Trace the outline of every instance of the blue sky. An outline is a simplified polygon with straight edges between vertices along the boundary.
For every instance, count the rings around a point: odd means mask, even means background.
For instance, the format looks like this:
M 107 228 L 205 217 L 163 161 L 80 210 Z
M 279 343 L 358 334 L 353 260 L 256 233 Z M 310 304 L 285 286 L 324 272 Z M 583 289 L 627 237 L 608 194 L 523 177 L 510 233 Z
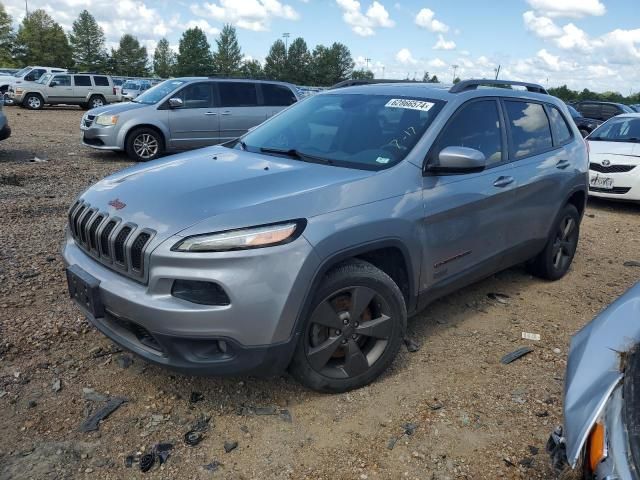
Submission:
M 501 65 L 501 77 L 541 82 L 550 86 L 566 84 L 573 88 L 589 88 L 599 91 L 616 90 L 626 94 L 640 90 L 640 8 L 637 0 L 497 0 L 493 1 L 463 0 L 452 1 L 436 0 L 204 0 L 200 1 L 102 0 L 29 0 L 29 9 L 44 8 L 68 30 L 81 9 L 87 8 L 98 20 L 105 30 L 109 43 L 114 44 L 122 33 L 134 33 L 152 52 L 158 39 L 165 35 L 176 49 L 182 30 L 195 25 L 202 26 L 212 44 L 224 22 L 236 25 L 243 52 L 248 57 L 263 60 L 271 43 L 285 32 L 305 38 L 310 48 L 319 43 L 328 44 L 339 41 L 349 46 L 358 66 L 366 66 L 365 58 L 376 76 L 390 78 L 421 77 L 427 71 L 446 81 L 452 81 L 453 65 L 458 65 L 457 74 L 462 77 L 491 77 L 497 65 Z M 10 0 L 3 3 L 18 22 L 24 14 L 24 1 Z

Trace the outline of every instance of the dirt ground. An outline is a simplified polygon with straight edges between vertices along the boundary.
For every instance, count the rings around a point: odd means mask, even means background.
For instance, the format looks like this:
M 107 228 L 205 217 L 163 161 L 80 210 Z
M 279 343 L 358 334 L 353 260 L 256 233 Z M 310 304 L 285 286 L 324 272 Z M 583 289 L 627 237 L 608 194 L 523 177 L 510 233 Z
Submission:
M 0 144 L 0 439 L 0 478 L 25 478 L 356 479 L 521 479 L 553 478 L 544 449 L 548 434 L 561 420 L 562 387 L 569 337 L 640 278 L 640 268 L 622 266 L 626 260 L 640 260 L 640 206 L 592 201 L 585 216 L 578 252 L 571 272 L 560 282 L 548 283 L 532 278 L 521 268 L 511 269 L 441 300 L 409 321 L 409 336 L 421 346 L 417 352 L 402 351 L 392 368 L 373 385 L 344 395 L 323 395 L 305 390 L 289 378 L 198 378 L 183 376 L 150 365 L 122 351 L 89 325 L 69 300 L 59 251 L 67 208 L 81 191 L 103 176 L 130 165 L 123 154 L 91 151 L 79 145 L 80 110 L 60 108 L 34 112 L 6 107 L 14 136 Z M 127 456 L 143 454 L 162 441 L 175 444 L 167 461 L 145 473 L 125 465 Z M 100 395 L 129 399 L 100 425 L 98 432 L 81 433 L 78 428 L 89 413 L 101 407 Z M 202 415 L 210 418 L 203 440 L 197 446 L 187 446 L 182 437 Z M 506 367 L 498 362 L 504 354 L 528 344 L 534 352 Z M 487 297 L 492 291 L 509 295 L 506 305 Z M 521 340 L 521 332 L 540 333 L 540 342 Z M 238 442 L 237 447 L 226 454 L 224 442 Z

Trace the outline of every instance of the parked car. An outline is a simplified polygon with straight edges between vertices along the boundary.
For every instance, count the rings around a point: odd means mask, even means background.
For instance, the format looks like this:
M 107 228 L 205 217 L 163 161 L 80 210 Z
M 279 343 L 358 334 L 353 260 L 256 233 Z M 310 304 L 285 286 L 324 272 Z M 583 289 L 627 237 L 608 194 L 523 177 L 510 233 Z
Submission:
M 629 106 L 631 107 L 634 111 L 635 111 L 640 113 L 640 104 L 634 104 Z
M 35 110 L 43 108 L 45 104 L 52 105 L 62 104 L 69 105 L 78 105 L 88 109 L 100 107 L 116 101 L 118 101 L 111 77 L 107 75 L 91 74 L 59 74 L 47 73 L 36 82 L 24 83 L 10 88 L 9 97 L 13 102 L 26 108 Z
M 105 107 L 88 112 L 83 118 L 81 124 L 83 145 L 104 150 L 125 150 L 132 159 L 139 161 L 152 160 L 166 152 L 196 148 L 225 142 L 236 138 L 298 100 L 295 86 L 278 82 L 231 80 L 189 77 L 168 80 L 154 87 L 130 102 Z
M 125 82 L 126 80 L 121 78 L 113 77 L 112 76 L 112 80 L 114 84 L 115 94 L 116 92 L 117 101 L 119 102 L 123 100 L 122 93 L 122 86 Z
M 391 364 L 402 343 L 408 317 L 438 297 L 515 264 L 528 261 L 531 272 L 551 281 L 566 275 L 575 253 L 588 189 L 587 149 L 564 104 L 538 85 L 524 84 L 528 92 L 490 87 L 507 81 L 462 81 L 450 89 L 422 84 L 369 85 L 325 91 L 295 104 L 233 142 L 167 158 L 111 175 L 83 192 L 71 208 L 63 253 L 71 293 L 93 324 L 115 342 L 154 363 L 192 373 L 222 374 L 290 372 L 306 386 L 324 392 L 342 392 L 369 384 Z M 178 95 L 184 81 L 195 88 L 218 87 L 221 97 L 247 102 L 248 92 L 281 84 L 254 82 L 219 81 L 176 79 L 144 94 L 182 105 L 208 103 L 210 95 Z
M 0 68 L 0 75 L 9 75 L 13 76 L 19 69 L 9 68 Z
M 618 116 L 607 121 L 587 137 L 590 151 L 590 179 L 589 194 L 596 197 L 620 200 L 640 201 L 640 113 L 633 113 Z
M 12 75 L 0 75 L 0 92 L 5 93 L 10 89 L 8 88 L 27 82 L 34 82 L 40 79 L 40 77 L 46 73 L 63 73 L 67 71 L 66 69 L 53 67 L 29 66 L 19 70 Z
M 570 114 L 574 122 L 578 128 L 582 136 L 585 137 L 589 134 L 596 128 L 603 123 L 603 121 L 595 119 L 583 117 L 572 105 L 567 105 Z
M 3 104 L 0 101 L 0 141 L 9 138 L 11 135 L 11 129 L 8 123 L 7 117 L 4 112 Z
M 547 450 L 551 453 L 555 469 L 561 474 L 572 469 L 584 480 L 638 480 L 640 469 L 640 323 L 640 284 L 639 282 L 575 335 L 571 341 L 565 378 L 564 413 L 564 427 L 556 429 L 549 440 Z
M 152 87 L 151 82 L 147 81 L 128 80 L 123 83 L 121 88 L 121 92 L 122 100 L 126 101 L 130 101 L 136 98 L 147 90 Z
M 612 102 L 592 101 L 582 101 L 574 104 L 573 105 L 578 112 L 584 117 L 599 120 L 603 122 L 617 115 L 625 113 L 634 113 L 633 109 L 626 105 Z

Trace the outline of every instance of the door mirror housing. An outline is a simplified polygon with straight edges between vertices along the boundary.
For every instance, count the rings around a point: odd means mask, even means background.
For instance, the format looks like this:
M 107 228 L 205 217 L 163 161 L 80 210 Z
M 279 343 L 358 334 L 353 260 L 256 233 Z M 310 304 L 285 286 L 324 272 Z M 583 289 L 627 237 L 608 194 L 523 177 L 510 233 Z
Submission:
M 486 157 L 481 151 L 474 149 L 465 147 L 449 146 L 440 151 L 437 159 L 437 163 L 427 165 L 426 172 L 435 174 L 444 173 L 469 173 L 482 171 L 486 166 Z
M 182 99 L 173 97 L 175 98 L 169 98 L 168 103 L 170 108 L 179 108 L 183 107 L 184 103 L 183 103 Z

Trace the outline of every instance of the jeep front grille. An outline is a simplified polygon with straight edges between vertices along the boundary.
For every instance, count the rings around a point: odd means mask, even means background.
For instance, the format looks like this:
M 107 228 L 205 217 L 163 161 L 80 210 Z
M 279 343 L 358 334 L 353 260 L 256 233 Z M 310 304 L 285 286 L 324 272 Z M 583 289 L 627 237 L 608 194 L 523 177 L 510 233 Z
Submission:
M 78 247 L 86 253 L 106 266 L 118 272 L 142 282 L 146 281 L 145 260 L 148 245 L 155 234 L 153 230 L 143 228 L 131 223 L 124 223 L 120 218 L 101 211 L 82 201 L 78 201 L 71 207 L 68 217 L 70 231 Z

